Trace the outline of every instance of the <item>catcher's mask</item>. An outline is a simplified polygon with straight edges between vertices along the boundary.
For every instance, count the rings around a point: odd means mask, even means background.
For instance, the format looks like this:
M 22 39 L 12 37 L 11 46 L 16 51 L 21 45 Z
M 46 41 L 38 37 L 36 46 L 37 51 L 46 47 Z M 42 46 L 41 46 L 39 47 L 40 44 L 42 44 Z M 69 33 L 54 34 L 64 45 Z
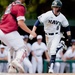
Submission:
M 31 0 L 25 0 L 26 5 L 29 5 L 30 1 Z

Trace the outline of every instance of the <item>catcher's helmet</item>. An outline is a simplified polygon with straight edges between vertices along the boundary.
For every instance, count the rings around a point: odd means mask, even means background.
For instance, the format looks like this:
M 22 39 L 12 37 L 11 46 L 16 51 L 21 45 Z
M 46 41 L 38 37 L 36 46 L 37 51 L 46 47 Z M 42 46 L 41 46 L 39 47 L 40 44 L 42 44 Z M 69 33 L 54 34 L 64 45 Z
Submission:
M 62 7 L 62 2 L 59 0 L 54 0 L 52 3 L 51 7 Z

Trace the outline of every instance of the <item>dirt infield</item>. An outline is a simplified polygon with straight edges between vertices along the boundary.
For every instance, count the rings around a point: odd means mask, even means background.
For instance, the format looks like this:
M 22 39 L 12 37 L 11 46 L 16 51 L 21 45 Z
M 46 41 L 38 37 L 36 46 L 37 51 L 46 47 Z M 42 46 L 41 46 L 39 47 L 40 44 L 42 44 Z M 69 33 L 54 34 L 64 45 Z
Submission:
M 35 74 L 22 74 L 18 73 L 16 74 L 10 73 L 12 74 L 8 73 L 0 73 L 0 75 L 75 75 L 75 73 L 55 73 L 51 74 L 47 73 L 37 74 L 39 73 Z

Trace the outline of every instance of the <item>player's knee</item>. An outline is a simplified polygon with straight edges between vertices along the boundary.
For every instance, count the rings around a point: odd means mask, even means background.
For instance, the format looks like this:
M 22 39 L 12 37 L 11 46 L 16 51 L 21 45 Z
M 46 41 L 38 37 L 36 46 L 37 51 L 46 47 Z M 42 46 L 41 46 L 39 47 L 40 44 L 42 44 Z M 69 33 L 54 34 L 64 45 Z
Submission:
M 51 50 L 50 53 L 50 55 L 56 55 L 56 50 Z
M 31 68 L 32 68 L 32 64 L 29 64 L 28 67 Z
M 50 55 L 56 55 L 56 48 L 52 47 L 50 49 Z
M 55 63 L 56 67 L 60 67 L 60 63 Z

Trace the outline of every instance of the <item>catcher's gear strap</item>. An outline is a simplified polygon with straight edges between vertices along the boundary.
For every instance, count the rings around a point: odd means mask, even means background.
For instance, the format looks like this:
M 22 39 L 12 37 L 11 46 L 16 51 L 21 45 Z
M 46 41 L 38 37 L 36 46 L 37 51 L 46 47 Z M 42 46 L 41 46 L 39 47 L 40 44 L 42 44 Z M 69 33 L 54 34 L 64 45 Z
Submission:
M 39 26 L 40 23 L 39 20 L 36 20 L 35 24 L 34 24 L 36 27 Z

